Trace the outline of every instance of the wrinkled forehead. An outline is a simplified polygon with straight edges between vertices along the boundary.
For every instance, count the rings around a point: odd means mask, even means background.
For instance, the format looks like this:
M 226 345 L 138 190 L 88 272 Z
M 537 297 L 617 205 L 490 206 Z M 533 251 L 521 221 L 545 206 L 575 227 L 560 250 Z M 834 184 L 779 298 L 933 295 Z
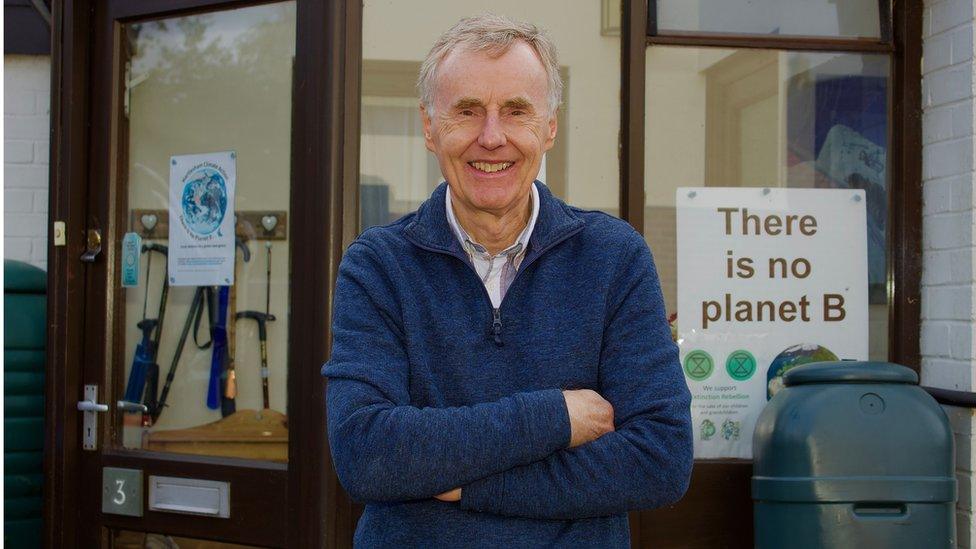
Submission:
M 434 102 L 441 105 L 452 103 L 460 97 L 472 97 L 498 104 L 517 98 L 526 98 L 538 108 L 543 109 L 547 101 L 548 81 L 544 66 L 536 51 L 524 41 L 516 41 L 506 49 L 475 50 L 461 45 L 450 51 L 438 65 L 434 85 Z

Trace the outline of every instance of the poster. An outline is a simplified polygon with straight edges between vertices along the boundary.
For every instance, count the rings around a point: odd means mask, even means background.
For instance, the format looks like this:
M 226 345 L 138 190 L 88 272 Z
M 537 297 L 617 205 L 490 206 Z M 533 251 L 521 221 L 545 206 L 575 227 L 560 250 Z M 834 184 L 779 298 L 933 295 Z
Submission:
M 751 458 L 754 424 L 769 398 L 782 388 L 782 375 L 791 368 L 808 362 L 843 359 L 866 360 L 868 356 L 868 266 L 865 191 L 844 189 L 712 188 L 678 188 L 676 196 L 677 218 L 678 294 L 677 336 L 683 370 L 692 395 L 692 415 L 696 458 Z
M 236 155 L 233 151 L 214 153 L 172 156 L 170 162 L 169 223 L 169 250 L 168 275 L 172 286 L 232 285 L 234 281 L 235 233 L 234 211 L 236 180 Z

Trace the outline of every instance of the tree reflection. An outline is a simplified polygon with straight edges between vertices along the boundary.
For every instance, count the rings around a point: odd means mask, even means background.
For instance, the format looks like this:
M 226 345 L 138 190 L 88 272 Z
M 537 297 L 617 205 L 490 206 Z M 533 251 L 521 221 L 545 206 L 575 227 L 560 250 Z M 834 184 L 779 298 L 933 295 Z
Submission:
M 147 74 L 153 85 L 175 102 L 185 101 L 189 97 L 185 89 L 211 81 L 217 92 L 238 94 L 256 91 L 267 91 L 271 85 L 285 80 L 290 83 L 291 71 L 281 69 L 290 68 L 295 49 L 294 2 L 253 7 L 227 12 L 210 13 L 130 25 L 128 35 L 131 54 L 131 70 L 133 79 Z
M 130 91 L 128 116 L 130 185 L 155 195 L 154 205 L 168 204 L 169 156 L 180 154 L 235 150 L 244 173 L 258 181 L 287 181 L 290 165 L 292 71 L 295 48 L 295 3 L 288 2 L 127 25 L 126 43 L 130 64 L 130 81 L 135 83 Z M 249 193 L 238 193 L 238 208 L 249 200 Z M 262 194 L 260 200 L 266 204 L 268 197 Z

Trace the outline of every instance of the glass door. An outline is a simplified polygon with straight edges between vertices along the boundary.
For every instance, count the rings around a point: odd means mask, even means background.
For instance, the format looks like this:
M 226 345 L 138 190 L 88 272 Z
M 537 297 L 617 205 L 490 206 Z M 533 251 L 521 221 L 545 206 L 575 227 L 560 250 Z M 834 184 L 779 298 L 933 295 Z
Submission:
M 123 448 L 287 462 L 287 352 L 290 241 L 288 235 L 290 186 L 292 82 L 295 47 L 295 3 L 290 1 L 126 24 L 122 28 L 125 56 L 124 123 L 128 125 L 125 171 L 127 225 L 123 239 L 142 241 L 138 257 L 123 246 L 123 259 L 136 261 L 122 270 L 123 316 L 115 318 L 115 336 L 124 339 L 124 351 L 112 360 L 126 387 L 119 422 Z
M 125 0 L 93 0 L 90 10 L 63 10 L 56 19 L 67 34 L 87 38 L 88 55 L 77 54 L 79 66 L 61 70 L 62 82 L 76 85 L 58 103 L 67 114 L 86 96 L 89 122 L 84 139 L 64 143 L 65 150 L 86 155 L 84 179 L 56 180 L 56 187 L 84 202 L 86 249 L 79 257 L 67 257 L 67 288 L 73 271 L 83 278 L 82 293 L 66 298 L 84 301 L 82 320 L 56 346 L 65 348 L 65 430 L 72 428 L 76 400 L 78 439 L 72 433 L 58 456 L 65 469 L 49 517 L 54 545 L 77 543 L 85 547 L 312 547 L 326 544 L 329 486 L 335 484 L 324 436 L 323 382 L 318 367 L 327 359 L 329 283 L 341 252 L 341 200 L 331 202 L 341 140 L 322 138 L 344 123 L 322 105 L 344 88 L 322 65 L 339 9 L 298 0 L 255 3 L 223 0 L 129 2 Z M 63 45 L 67 50 L 87 41 L 84 38 Z

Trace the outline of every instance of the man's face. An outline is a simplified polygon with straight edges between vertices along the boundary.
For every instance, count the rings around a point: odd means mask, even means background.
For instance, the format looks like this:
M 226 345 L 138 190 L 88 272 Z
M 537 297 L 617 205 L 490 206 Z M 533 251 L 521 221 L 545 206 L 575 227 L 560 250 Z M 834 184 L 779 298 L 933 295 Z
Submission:
M 547 99 L 548 83 L 544 66 L 530 45 L 517 40 L 502 56 L 492 57 L 485 53 L 460 50 L 451 52 L 439 65 L 434 86 L 434 113 L 429 113 L 421 106 L 427 148 L 436 155 L 442 172 L 449 184 L 454 201 L 465 211 L 476 210 L 501 215 L 525 203 L 532 183 L 539 171 L 543 154 L 552 147 L 556 133 L 556 118 L 549 116 Z

